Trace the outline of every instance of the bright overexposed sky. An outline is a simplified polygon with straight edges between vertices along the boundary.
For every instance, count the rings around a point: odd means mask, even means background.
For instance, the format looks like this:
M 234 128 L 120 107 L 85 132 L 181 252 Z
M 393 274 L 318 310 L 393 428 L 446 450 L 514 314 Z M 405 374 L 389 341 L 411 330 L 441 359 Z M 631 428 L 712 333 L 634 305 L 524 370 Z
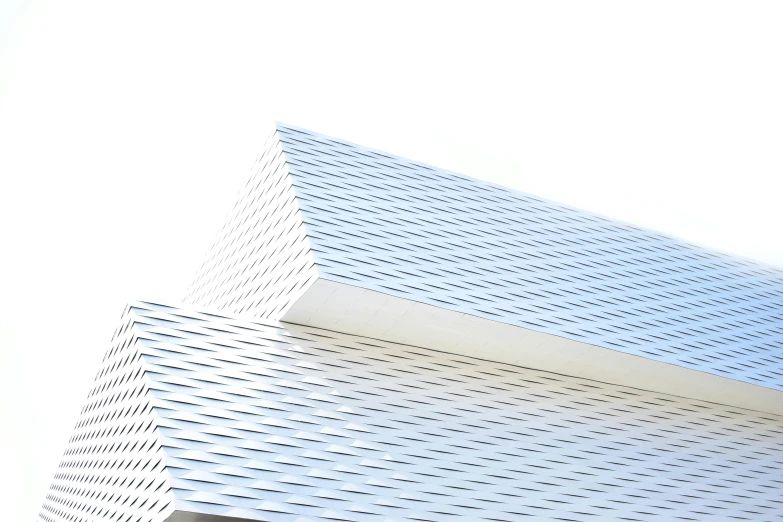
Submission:
M 481 178 L 677 236 L 698 244 L 783 267 L 783 4 L 776 2 L 425 2 L 45 2 L 0 0 L 0 424 L 0 502 L 5 520 L 34 519 L 124 305 L 130 298 L 178 301 L 219 228 L 274 119 Z

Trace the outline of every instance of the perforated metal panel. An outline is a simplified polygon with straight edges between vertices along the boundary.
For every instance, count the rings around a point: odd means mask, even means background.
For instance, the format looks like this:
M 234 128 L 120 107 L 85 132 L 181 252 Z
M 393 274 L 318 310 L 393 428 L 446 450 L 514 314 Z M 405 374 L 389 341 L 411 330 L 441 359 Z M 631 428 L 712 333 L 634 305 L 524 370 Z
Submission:
M 117 330 L 66 449 L 50 490 L 43 504 L 38 520 L 45 522 L 84 522 L 91 521 L 150 522 L 163 521 L 173 510 L 173 499 L 165 470 L 164 454 L 157 426 L 157 419 L 149 399 L 149 380 L 145 375 L 136 339 L 135 318 L 126 311 L 120 326 Z
M 283 154 L 275 132 L 265 143 L 262 154 L 253 167 L 251 176 L 241 191 L 236 203 L 189 289 L 184 302 L 205 306 L 210 306 L 236 313 L 248 312 L 257 317 L 278 318 L 283 310 L 301 294 L 317 275 Z
M 293 329 L 146 303 L 136 303 L 137 350 L 141 355 L 177 510 L 271 521 L 474 520 L 515 521 L 525 518 L 540 520 L 782 520 L 783 512 L 783 418 L 699 402 L 316 329 Z

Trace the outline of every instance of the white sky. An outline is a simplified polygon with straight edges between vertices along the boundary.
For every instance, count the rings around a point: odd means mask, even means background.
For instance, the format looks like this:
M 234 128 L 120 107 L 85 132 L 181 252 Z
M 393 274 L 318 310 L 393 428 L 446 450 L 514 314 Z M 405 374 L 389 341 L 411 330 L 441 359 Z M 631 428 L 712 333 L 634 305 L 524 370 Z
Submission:
M 0 503 L 7 521 L 34 519 L 125 302 L 135 298 L 178 300 L 220 226 L 274 119 L 308 128 L 659 230 L 708 246 L 783 267 L 781 190 L 783 185 L 783 3 L 668 2 L 404 3 L 191 2 L 45 3 L 0 0 L 0 439 Z

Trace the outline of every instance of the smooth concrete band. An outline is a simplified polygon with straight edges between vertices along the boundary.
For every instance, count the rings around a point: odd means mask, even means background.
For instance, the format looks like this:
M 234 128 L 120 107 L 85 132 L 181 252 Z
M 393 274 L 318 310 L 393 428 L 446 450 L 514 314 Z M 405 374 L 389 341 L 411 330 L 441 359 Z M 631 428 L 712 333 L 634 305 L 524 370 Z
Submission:
M 478 317 L 326 279 L 319 277 L 285 313 L 282 321 L 317 327 L 395 342 L 420 346 L 442 351 L 667 394 L 770 413 L 783 414 L 783 392 L 760 386 L 569 339 Z

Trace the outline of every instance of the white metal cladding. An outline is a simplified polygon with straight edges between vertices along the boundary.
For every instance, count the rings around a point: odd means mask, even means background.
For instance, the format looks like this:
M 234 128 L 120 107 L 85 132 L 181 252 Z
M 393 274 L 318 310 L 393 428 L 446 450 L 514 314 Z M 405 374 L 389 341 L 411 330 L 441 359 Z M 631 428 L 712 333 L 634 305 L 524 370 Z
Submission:
M 188 290 L 185 302 L 222 309 L 235 313 L 250 313 L 254 316 L 277 318 L 286 307 L 297 298 L 317 276 L 284 157 L 276 131 L 267 141 L 225 224 Z
M 524 345 L 535 338 L 570 340 L 691 369 L 783 391 L 783 278 L 780 272 L 703 250 L 666 237 L 421 164 L 281 125 L 270 139 L 188 294 L 188 301 L 211 309 L 195 310 L 141 302 L 126 309 L 38 519 L 47 522 L 215 522 L 225 520 L 311 521 L 482 520 L 783 520 L 783 416 L 467 357 L 485 354 L 489 323 L 528 331 L 528 336 L 505 335 L 503 349 L 531 355 L 545 344 Z M 463 355 L 432 350 L 441 321 L 429 333 L 408 327 L 408 345 L 278 321 L 297 307 L 356 335 L 372 315 L 383 314 L 393 330 L 399 317 L 430 307 L 420 321 L 457 313 L 475 319 L 459 342 Z M 342 285 L 366 294 L 371 309 L 347 318 L 350 308 L 330 310 L 346 293 L 320 304 L 318 291 Z
M 783 520 L 783 417 L 747 411 L 542 372 L 307 327 L 296 328 L 147 303 L 132 304 L 135 349 L 141 356 L 148 396 L 154 408 L 167 476 L 177 513 L 200 513 L 269 521 L 441 521 L 447 519 L 517 521 L 522 519 L 574 521 L 603 520 Z M 165 474 L 157 468 L 145 474 L 160 482 Z
M 319 277 L 648 358 L 783 391 L 783 275 L 780 271 L 705 250 L 657 233 L 613 221 L 501 187 L 304 130 L 278 125 L 278 134 L 317 267 Z
M 164 455 L 149 394 L 148 379 L 145 375 L 135 335 L 134 318 L 126 312 L 107 352 L 55 476 L 49 493 L 45 499 L 38 520 L 45 522 L 84 522 L 91 521 L 150 522 L 163 521 L 173 510 L 173 499 L 165 470 Z

